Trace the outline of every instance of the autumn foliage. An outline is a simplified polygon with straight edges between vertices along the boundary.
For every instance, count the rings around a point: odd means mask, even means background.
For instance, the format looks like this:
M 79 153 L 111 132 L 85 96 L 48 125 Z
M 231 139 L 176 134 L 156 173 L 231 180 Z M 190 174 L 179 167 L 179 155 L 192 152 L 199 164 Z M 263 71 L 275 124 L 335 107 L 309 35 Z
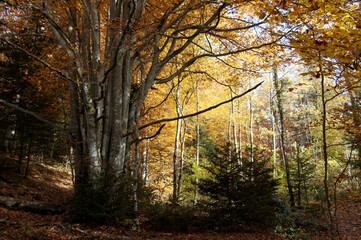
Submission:
M 246 223 L 263 223 L 276 229 L 278 234 L 295 239 L 330 228 L 330 239 L 342 238 L 337 227 L 348 220 L 338 212 L 346 213 L 346 203 L 360 199 L 361 155 L 360 101 L 361 7 L 357 1 L 340 0 L 256 1 L 241 0 L 208 1 L 174 0 L 170 1 L 142 0 L 24 1 L 0 0 L 0 149 L 1 159 L 12 162 L 8 167 L 32 182 L 32 170 L 36 163 L 62 165 L 71 171 L 74 187 L 72 203 L 66 206 L 73 221 L 105 223 L 139 231 L 145 229 L 177 231 L 201 231 L 226 229 L 234 231 L 250 228 Z M 83 232 L 79 226 L 56 224 L 66 232 Z M 310 214 L 314 206 L 324 209 Z M 11 197 L 8 189 L 0 194 Z M 0 175 L 3 182 L 7 182 L 7 175 Z M 19 221 L 11 220 L 17 227 Z M 16 193 L 13 197 L 22 198 Z

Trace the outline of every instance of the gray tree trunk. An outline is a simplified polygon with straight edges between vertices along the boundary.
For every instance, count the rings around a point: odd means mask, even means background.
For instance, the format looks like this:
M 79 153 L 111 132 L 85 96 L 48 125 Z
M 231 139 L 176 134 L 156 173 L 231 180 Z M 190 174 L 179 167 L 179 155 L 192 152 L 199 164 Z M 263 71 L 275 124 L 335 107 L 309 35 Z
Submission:
M 290 200 L 291 207 L 295 207 L 295 202 L 294 198 L 293 189 L 290 177 L 290 170 L 288 157 L 286 153 L 285 136 L 284 118 L 282 89 L 280 85 L 279 86 L 279 81 L 277 73 L 277 69 L 275 66 L 274 71 L 274 85 L 276 93 L 277 99 L 277 105 L 279 117 L 280 125 L 280 135 L 282 156 L 283 158 L 286 170 L 286 177 L 288 189 Z
M 324 75 L 322 67 L 321 62 L 320 63 L 319 70 L 321 74 L 321 87 L 322 115 L 322 146 L 324 165 L 324 187 L 328 213 L 330 221 L 330 226 L 331 238 L 332 240 L 336 239 L 336 235 L 335 220 L 332 213 L 332 207 L 331 200 L 329 195 L 328 176 L 328 163 L 327 142 L 327 132 L 326 128 L 327 114 L 327 101 L 325 95 L 325 82 Z

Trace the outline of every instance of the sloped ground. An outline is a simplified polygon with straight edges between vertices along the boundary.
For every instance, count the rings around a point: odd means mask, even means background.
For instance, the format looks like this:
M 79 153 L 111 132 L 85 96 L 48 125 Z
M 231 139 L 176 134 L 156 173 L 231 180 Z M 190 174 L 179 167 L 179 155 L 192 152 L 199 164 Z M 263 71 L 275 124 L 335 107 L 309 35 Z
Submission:
M 275 234 L 272 230 L 262 229 L 258 227 L 245 227 L 240 233 L 215 233 L 211 232 L 199 233 L 170 233 L 152 232 L 146 231 L 139 234 L 128 229 L 123 229 L 112 226 L 93 226 L 90 224 L 74 224 L 70 223 L 66 213 L 59 215 L 45 215 L 19 210 L 13 210 L 0 206 L 0 240 L 17 239 L 85 239 L 159 239 L 163 240 L 170 239 L 181 240 L 186 239 L 231 240 L 251 240 L 255 239 L 264 240 L 278 240 L 287 239 Z M 10 197 L 34 201 L 40 201 L 68 205 L 72 195 L 72 178 L 69 170 L 61 167 L 53 167 L 42 164 L 31 164 L 31 170 L 27 179 L 16 172 L 16 161 L 7 158 L 5 162 L 1 158 L 2 164 L 0 170 L 0 195 Z M 339 200 L 339 209 L 338 213 L 341 239 L 353 240 L 357 240 L 361 239 L 361 201 L 356 201 L 350 197 L 345 197 Z M 311 236 L 310 239 L 329 239 L 326 231 L 318 236 Z
M 30 166 L 30 171 L 26 180 L 23 175 L 16 172 L 16 166 L 17 162 L 13 159 L 9 158 L 2 158 L 0 172 L 0 195 L 8 197 L 39 202 L 47 202 L 67 205 L 72 195 L 72 183 L 70 171 L 64 168 L 58 168 L 45 165 L 46 164 L 35 163 Z M 59 215 L 44 215 L 23 211 L 15 210 L 11 210 L 4 207 L 0 206 L 0 239 L 61 239 L 56 236 L 52 237 L 50 236 L 43 238 L 36 233 L 40 230 L 49 231 L 52 225 L 63 222 L 65 218 L 65 214 Z M 49 230 L 43 228 L 49 227 Z M 44 227 L 41 225 L 49 225 Z
M 349 196 L 349 197 L 342 199 L 339 200 L 339 205 L 338 203 L 339 208 L 338 213 L 338 220 L 340 235 L 342 239 L 356 239 L 360 240 L 361 238 L 361 199 L 357 200 Z
M 338 228 L 338 232 L 336 233 L 337 239 L 348 240 L 361 240 L 361 199 L 359 195 L 351 193 L 338 198 L 337 203 L 338 201 L 337 207 L 338 205 L 337 216 Z M 315 239 L 330 239 L 330 236 L 329 232 L 322 232 L 317 236 L 315 236 Z
M 53 167 L 40 163 L 34 163 L 30 165 L 30 171 L 26 179 L 23 175 L 16 172 L 16 166 L 17 162 L 8 158 L 2 160 L 3 162 L 0 169 L 0 195 L 34 201 L 43 201 L 51 203 L 63 203 L 69 201 L 72 194 L 72 189 L 73 187 L 71 174 L 70 170 L 63 167 Z

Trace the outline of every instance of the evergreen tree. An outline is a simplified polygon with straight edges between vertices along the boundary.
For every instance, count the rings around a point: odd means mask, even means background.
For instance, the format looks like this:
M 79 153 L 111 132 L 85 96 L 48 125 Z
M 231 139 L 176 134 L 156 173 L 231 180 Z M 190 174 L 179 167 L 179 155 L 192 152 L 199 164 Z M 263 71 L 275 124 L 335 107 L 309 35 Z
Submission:
M 199 184 L 200 192 L 209 199 L 206 203 L 210 216 L 220 224 L 227 224 L 225 225 L 236 224 L 242 222 L 253 222 L 262 223 L 268 225 L 274 220 L 275 206 L 274 195 L 278 184 L 276 180 L 271 177 L 272 169 L 266 167 L 266 163 L 269 159 L 259 159 L 262 154 L 258 151 L 254 152 L 254 162 L 246 162 L 240 166 L 235 155 L 229 160 L 228 146 L 221 148 L 217 148 L 215 153 L 210 153 L 208 157 L 209 164 L 205 168 L 210 173 L 210 177 L 206 179 L 202 179 Z

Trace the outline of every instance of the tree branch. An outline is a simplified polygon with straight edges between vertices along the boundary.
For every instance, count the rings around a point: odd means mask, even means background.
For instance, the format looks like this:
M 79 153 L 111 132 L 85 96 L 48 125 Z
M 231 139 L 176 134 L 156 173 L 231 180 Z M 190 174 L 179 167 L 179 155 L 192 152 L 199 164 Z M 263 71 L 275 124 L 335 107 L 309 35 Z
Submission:
M 43 122 L 47 124 L 60 131 L 65 133 L 68 137 L 72 138 L 70 133 L 63 128 L 48 120 L 29 110 L 24 109 L 16 105 L 9 103 L 6 101 L 2 99 L 0 99 L 0 104 L 2 104 L 4 105 L 20 111 L 26 114 L 30 115 Z
M 185 63 L 183 65 L 181 68 L 171 75 L 165 78 L 156 78 L 155 83 L 156 84 L 162 84 L 172 80 L 173 79 L 180 74 L 183 73 L 186 68 L 190 66 L 199 59 L 207 57 L 214 57 L 216 58 L 231 55 L 240 53 L 254 50 L 262 48 L 274 44 L 279 41 L 282 37 L 273 41 L 269 42 L 259 45 L 236 50 L 227 52 L 210 54 L 204 54 L 196 56 L 192 58 Z
M 137 142 L 141 142 L 141 141 L 150 139 L 154 138 L 160 134 L 162 129 L 164 128 L 166 124 L 163 124 L 157 131 L 154 135 L 148 137 L 140 138 L 142 139 L 137 139 L 132 143 Z
M 246 95 L 247 94 L 256 89 L 261 85 L 262 85 L 264 81 L 262 81 L 253 87 L 249 89 L 241 94 L 234 97 L 230 99 L 212 106 L 205 109 L 191 114 L 185 115 L 178 117 L 173 118 L 163 119 L 146 124 L 140 127 L 139 126 L 139 130 L 146 128 L 152 125 L 164 122 L 169 122 L 174 121 L 179 119 L 183 119 L 199 115 L 209 111 L 217 108 L 220 106 L 233 101 L 236 99 Z M 131 132 L 125 134 L 121 137 L 123 137 L 127 136 L 133 133 Z
M 4 38 L 5 37 L 9 36 L 7 35 L 0 35 L 0 39 L 9 45 L 16 49 L 21 51 L 27 55 L 27 56 L 32 58 L 39 62 L 52 71 L 56 72 L 58 74 L 63 78 L 76 84 L 92 84 L 97 85 L 100 83 L 96 82 L 80 82 L 75 80 L 71 78 L 60 70 L 52 66 L 48 63 L 40 58 L 29 52 L 27 50 L 20 46 Z
M 60 70 L 52 66 L 48 63 L 36 56 L 26 50 L 20 46 L 4 38 L 4 35 L 0 35 L 0 39 L 9 45 L 16 49 L 21 51 L 27 55 L 28 56 L 36 60 L 41 63 L 48 68 L 53 71 L 58 73 L 61 76 L 66 79 L 70 81 L 72 81 L 74 80 L 70 78 L 64 73 Z

